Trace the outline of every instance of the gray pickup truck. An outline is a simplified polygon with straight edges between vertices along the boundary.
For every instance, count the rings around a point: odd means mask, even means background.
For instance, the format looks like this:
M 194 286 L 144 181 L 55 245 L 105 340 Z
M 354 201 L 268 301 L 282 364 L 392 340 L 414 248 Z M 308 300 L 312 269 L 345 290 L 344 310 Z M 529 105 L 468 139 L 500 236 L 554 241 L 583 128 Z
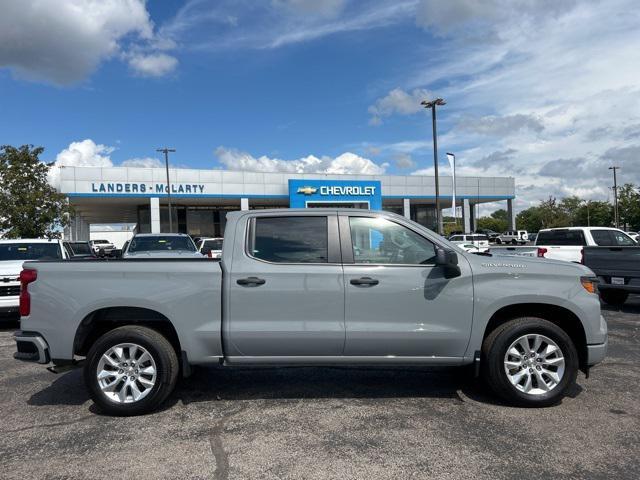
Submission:
M 582 263 L 593 271 L 599 279 L 598 287 L 601 299 L 609 305 L 623 305 L 631 293 L 640 294 L 640 247 L 609 245 L 611 246 L 584 247 L 582 253 Z
M 420 225 L 391 213 L 346 209 L 237 211 L 228 215 L 221 262 L 208 259 L 162 259 L 25 263 L 21 278 L 21 330 L 15 334 L 18 359 L 53 364 L 52 371 L 83 363 L 85 384 L 94 402 L 105 412 L 117 415 L 135 415 L 156 409 L 173 390 L 180 375 L 189 375 L 192 365 L 386 365 L 457 366 L 472 365 L 499 396 L 518 406 L 547 406 L 559 402 L 575 382 L 578 372 L 604 360 L 607 348 L 607 326 L 601 314 L 593 273 L 583 265 L 533 258 L 514 258 L 469 254 Z

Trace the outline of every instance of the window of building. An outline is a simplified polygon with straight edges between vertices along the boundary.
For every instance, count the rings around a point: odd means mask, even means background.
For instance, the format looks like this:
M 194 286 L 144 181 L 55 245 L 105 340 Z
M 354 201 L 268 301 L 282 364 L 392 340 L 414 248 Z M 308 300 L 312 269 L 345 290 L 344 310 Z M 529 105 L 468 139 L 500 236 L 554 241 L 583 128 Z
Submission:
M 382 218 L 350 217 L 350 227 L 354 258 L 355 263 L 376 264 L 389 264 L 422 265 L 434 263 L 436 253 L 434 244 L 411 230 L 403 226 Z
M 328 239 L 327 218 L 323 216 L 285 216 L 283 217 L 258 217 L 254 219 L 249 240 L 249 251 L 252 256 L 266 261 L 278 263 L 328 263 Z

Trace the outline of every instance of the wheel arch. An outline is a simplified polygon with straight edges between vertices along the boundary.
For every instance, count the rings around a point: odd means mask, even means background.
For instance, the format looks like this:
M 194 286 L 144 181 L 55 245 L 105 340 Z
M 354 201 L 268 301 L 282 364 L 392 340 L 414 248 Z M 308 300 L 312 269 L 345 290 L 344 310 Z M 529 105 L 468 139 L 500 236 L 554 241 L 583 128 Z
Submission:
M 106 333 L 116 328 L 129 325 L 145 326 L 154 330 L 165 336 L 174 348 L 179 359 L 181 356 L 181 344 L 176 330 L 169 318 L 159 312 L 149 308 L 128 306 L 110 306 L 95 310 L 85 316 L 80 323 L 76 331 L 73 344 L 73 355 L 85 356 L 96 340 Z
M 557 305 L 541 303 L 520 303 L 502 307 L 493 314 L 486 326 L 483 336 L 482 341 L 493 331 L 501 325 L 516 318 L 525 317 L 537 317 L 548 321 L 554 324 L 563 330 L 573 341 L 578 353 L 581 368 L 585 368 L 587 363 L 587 347 L 586 334 L 583 326 L 577 315 L 569 309 Z

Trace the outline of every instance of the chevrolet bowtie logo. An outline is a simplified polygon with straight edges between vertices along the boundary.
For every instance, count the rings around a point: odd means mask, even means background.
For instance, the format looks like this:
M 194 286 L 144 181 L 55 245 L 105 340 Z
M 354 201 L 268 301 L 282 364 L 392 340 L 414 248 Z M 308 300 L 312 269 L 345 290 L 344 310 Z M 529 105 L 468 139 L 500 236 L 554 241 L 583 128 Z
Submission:
M 297 191 L 297 193 L 301 193 L 305 195 L 311 195 L 317 192 L 318 189 L 314 187 L 308 186 L 304 186 L 306 187 L 299 187 Z

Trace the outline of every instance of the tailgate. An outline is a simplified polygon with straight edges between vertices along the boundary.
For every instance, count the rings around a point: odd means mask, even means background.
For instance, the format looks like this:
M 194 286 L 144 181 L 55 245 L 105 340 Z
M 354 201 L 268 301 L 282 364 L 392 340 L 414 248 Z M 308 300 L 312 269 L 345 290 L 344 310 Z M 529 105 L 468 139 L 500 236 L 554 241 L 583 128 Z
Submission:
M 613 276 L 626 277 L 640 277 L 640 247 L 584 247 L 584 264 L 591 269 L 599 276 L 609 277 Z

